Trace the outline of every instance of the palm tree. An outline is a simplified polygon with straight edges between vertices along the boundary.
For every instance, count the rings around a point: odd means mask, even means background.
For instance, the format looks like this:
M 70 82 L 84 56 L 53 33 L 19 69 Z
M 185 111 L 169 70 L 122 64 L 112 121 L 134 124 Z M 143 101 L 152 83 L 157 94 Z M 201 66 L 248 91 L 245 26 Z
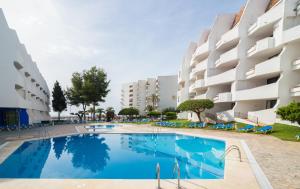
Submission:
M 102 116 L 103 112 L 104 114 L 104 109 L 102 108 L 97 108 L 96 111 L 97 114 L 98 112 L 98 119 L 101 120 Z
M 114 119 L 115 115 L 115 111 L 113 107 L 108 107 L 106 110 L 106 118 L 108 122 L 112 121 Z
M 146 112 L 149 112 L 154 111 L 154 107 L 151 105 L 147 105 L 145 109 Z
M 154 109 L 155 110 L 157 106 L 157 104 L 159 101 L 159 96 L 155 94 L 151 94 L 151 95 L 147 97 L 147 100 L 151 102 L 152 104 L 152 106 Z

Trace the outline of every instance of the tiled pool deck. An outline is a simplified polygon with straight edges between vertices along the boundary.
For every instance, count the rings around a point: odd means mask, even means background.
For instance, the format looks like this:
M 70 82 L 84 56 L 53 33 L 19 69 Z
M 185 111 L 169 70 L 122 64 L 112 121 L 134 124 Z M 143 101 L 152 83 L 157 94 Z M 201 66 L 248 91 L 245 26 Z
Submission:
M 253 170 L 253 159 L 248 159 L 245 153 L 244 144 L 248 145 L 252 153 L 273 187 L 278 189 L 287 188 L 300 188 L 300 143 L 283 141 L 271 136 L 247 134 L 245 133 L 237 133 L 222 131 L 216 131 L 196 129 L 184 129 L 156 128 L 146 125 L 127 125 L 122 127 L 117 127 L 111 130 L 103 130 L 103 132 L 131 133 L 160 132 L 173 132 L 191 135 L 213 138 L 220 138 L 226 140 L 228 146 L 233 144 L 241 147 L 242 151 L 242 155 L 243 163 L 239 162 L 238 157 L 236 152 L 230 153 L 226 158 L 225 178 L 218 180 L 200 180 L 194 179 L 186 180 L 182 180 L 182 186 L 189 189 L 198 188 L 232 188 L 261 188 Z M 156 180 L 116 180 L 94 179 L 87 180 L 83 179 L 66 179 L 62 180 L 58 179 L 0 179 L 0 188 L 10 189 L 17 188 L 15 189 L 56 188 L 96 188 L 123 189 L 130 188 L 149 189 L 158 187 Z M 29 140 L 33 138 L 37 138 L 45 136 L 43 128 L 34 128 L 21 131 L 20 138 L 17 132 L 0 132 L 0 145 L 4 144 L 0 150 L 0 163 L 25 140 Z M 46 135 L 51 137 L 65 135 L 81 133 L 87 132 L 83 125 L 66 125 L 64 126 L 57 126 L 47 127 Z M 161 180 L 161 188 L 176 188 L 176 180 Z

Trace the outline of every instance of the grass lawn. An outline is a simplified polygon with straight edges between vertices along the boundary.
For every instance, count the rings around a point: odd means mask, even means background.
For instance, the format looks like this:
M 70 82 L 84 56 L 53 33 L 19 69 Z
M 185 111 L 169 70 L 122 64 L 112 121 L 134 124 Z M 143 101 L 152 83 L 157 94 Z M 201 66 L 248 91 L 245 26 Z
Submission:
M 295 137 L 296 135 L 300 134 L 300 127 L 299 127 L 288 125 L 277 123 L 271 126 L 273 126 L 273 132 L 268 135 L 270 135 L 278 138 L 282 140 L 293 141 L 297 141 Z M 180 128 L 188 128 L 187 124 L 191 122 L 187 120 L 170 120 L 170 122 L 182 123 L 184 125 Z M 236 122 L 238 128 L 244 127 L 247 124 Z M 236 130 L 225 130 L 223 131 L 232 132 L 239 132 Z M 202 129 L 212 130 L 216 130 L 209 127 L 207 127 L 205 128 Z M 253 132 L 249 132 L 249 133 L 258 134 L 258 133 Z M 153 121 L 151 124 L 154 125 Z M 298 140 L 299 141 L 300 143 L 300 140 Z

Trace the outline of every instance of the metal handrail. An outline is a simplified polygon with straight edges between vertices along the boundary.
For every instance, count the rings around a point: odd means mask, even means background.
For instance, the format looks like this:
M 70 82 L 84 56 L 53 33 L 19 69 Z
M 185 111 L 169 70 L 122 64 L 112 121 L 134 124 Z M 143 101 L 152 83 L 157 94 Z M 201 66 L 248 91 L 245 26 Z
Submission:
M 160 165 L 161 164 L 157 163 L 156 168 L 156 177 L 158 184 L 157 189 L 161 189 L 160 184 Z
M 233 145 L 229 146 L 221 157 L 222 157 L 222 159 L 223 161 L 226 156 L 227 155 L 233 150 L 237 150 L 239 155 L 240 162 L 242 162 L 241 153 L 240 148 L 236 145 Z
M 176 161 L 174 166 L 173 173 L 174 174 L 177 170 L 177 189 L 181 189 L 180 182 L 180 168 L 177 161 Z

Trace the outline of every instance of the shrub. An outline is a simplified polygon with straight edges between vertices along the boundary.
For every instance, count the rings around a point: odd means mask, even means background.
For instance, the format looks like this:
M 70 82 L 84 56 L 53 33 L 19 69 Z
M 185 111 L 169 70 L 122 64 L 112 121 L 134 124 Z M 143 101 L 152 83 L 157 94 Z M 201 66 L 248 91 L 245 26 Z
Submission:
M 152 111 L 148 113 L 148 116 L 152 117 L 157 118 L 161 116 L 161 112 L 156 111 Z
M 281 119 L 290 121 L 294 123 L 294 122 L 298 122 L 296 123 L 300 124 L 300 103 L 298 102 L 293 102 L 289 104 L 289 105 L 281 107 L 275 113 L 281 117 Z
M 172 112 L 177 112 L 177 110 L 173 107 L 168 107 L 170 108 L 166 108 L 162 110 L 162 112 L 165 116 L 167 114 L 165 113 Z
M 176 112 L 166 112 L 165 115 L 166 115 L 166 119 L 168 120 L 172 120 L 177 119 L 177 115 Z

